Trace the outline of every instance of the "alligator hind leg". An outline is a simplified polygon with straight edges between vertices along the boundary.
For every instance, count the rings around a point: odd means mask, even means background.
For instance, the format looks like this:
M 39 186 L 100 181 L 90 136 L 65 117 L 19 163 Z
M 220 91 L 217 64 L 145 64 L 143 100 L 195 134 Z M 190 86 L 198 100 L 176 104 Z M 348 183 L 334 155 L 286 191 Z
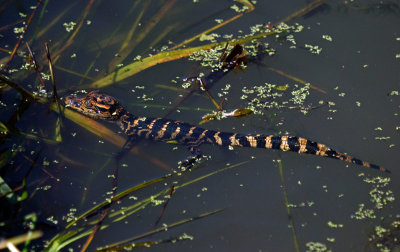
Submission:
M 128 137 L 128 138 L 119 152 L 115 155 L 116 159 L 120 160 L 124 155 L 128 152 L 138 143 L 138 139 L 136 135 L 132 135 Z
M 177 167 L 183 170 L 188 169 L 192 167 L 197 163 L 200 161 L 203 156 L 200 151 L 197 145 L 196 146 L 190 145 L 191 146 L 187 146 L 192 155 L 187 158 L 186 159 L 179 162 Z

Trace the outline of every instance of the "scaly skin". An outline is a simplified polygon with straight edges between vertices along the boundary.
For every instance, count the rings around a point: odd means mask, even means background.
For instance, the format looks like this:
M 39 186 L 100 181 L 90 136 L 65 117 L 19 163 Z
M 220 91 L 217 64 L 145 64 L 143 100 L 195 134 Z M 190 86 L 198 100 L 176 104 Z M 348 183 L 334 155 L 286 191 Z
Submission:
M 69 96 L 65 98 L 65 102 L 66 106 L 87 116 L 96 119 L 100 119 L 118 123 L 125 134 L 133 138 L 142 138 L 160 141 L 175 141 L 187 146 L 194 156 L 200 153 L 198 148 L 201 144 L 206 143 L 215 144 L 221 146 L 235 146 L 256 148 L 275 149 L 315 155 L 337 159 L 386 172 L 390 171 L 377 165 L 355 158 L 332 149 L 323 144 L 300 137 L 284 135 L 280 136 L 273 135 L 253 134 L 244 134 L 224 132 L 203 129 L 183 122 L 160 118 L 156 118 L 138 117 L 125 110 L 123 106 L 114 98 L 98 91 L 93 91 L 83 98 L 78 98 L 75 96 Z

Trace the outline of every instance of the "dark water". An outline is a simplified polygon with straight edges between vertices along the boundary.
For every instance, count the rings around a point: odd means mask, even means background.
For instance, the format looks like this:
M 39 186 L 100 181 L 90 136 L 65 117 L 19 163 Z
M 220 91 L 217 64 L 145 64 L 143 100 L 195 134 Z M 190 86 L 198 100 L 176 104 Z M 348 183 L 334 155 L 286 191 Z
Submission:
M 271 108 L 262 110 L 263 115 L 257 114 L 238 119 L 232 118 L 206 123 L 202 127 L 232 132 L 255 133 L 286 133 L 310 138 L 365 160 L 382 165 L 392 171 L 391 175 L 338 161 L 277 151 L 237 148 L 231 150 L 214 146 L 203 146 L 202 153 L 213 156 L 193 172 L 155 184 L 134 193 L 111 207 L 110 214 L 135 202 L 157 193 L 177 182 L 178 186 L 204 175 L 231 165 L 246 163 L 177 189 L 169 202 L 158 227 L 222 208 L 222 212 L 173 228 L 138 241 L 167 241 L 147 248 L 151 250 L 282 251 L 296 251 L 296 242 L 300 251 L 311 250 L 311 241 L 335 251 L 373 250 L 368 238 L 376 226 L 390 223 L 400 212 L 398 200 L 386 204 L 379 210 L 371 199 L 371 190 L 380 185 L 386 200 L 399 196 L 400 96 L 394 92 L 400 89 L 400 36 L 399 1 L 356 1 L 350 5 L 340 1 L 330 1 L 306 16 L 294 19 L 288 24 L 305 27 L 301 32 L 293 32 L 297 48 L 290 42 L 270 38 L 260 40 L 260 46 L 268 44 L 277 51 L 271 58 L 264 53 L 251 57 L 246 69 L 233 71 L 218 79 L 209 92 L 220 102 L 218 95 L 227 84 L 231 85 L 223 107 L 229 111 L 248 106 L 247 101 L 239 98 L 243 95 L 242 89 L 271 83 L 281 86 L 289 83 L 289 90 L 276 102 L 281 103 L 291 97 L 296 82 L 270 70 L 274 68 L 310 83 L 327 93 L 311 90 L 303 105 L 317 107 L 304 115 L 299 109 Z M 34 250 L 41 250 L 45 243 L 64 230 L 67 214 L 72 212 L 77 216 L 109 197 L 116 154 L 121 149 L 63 117 L 62 142 L 54 142 L 58 114 L 49 110 L 49 104 L 31 103 L 24 108 L 16 91 L 5 86 L 2 90 L 0 119 L 12 132 L 1 138 L 1 176 L 13 190 L 21 187 L 25 180 L 28 197 L 19 203 L 11 203 L 2 197 L 2 217 L 6 224 L 0 235 L 7 238 L 28 232 L 22 220 L 28 213 L 37 213 L 36 230 L 43 230 L 45 236 L 32 242 Z M 72 21 L 78 23 L 88 5 L 87 1 L 50 1 L 41 16 L 45 4 L 41 4 L 25 36 L 44 72 L 49 73 L 42 44 L 50 42 L 55 70 L 57 88 L 62 96 L 81 89 L 92 90 L 90 83 L 108 74 L 110 61 L 114 60 L 129 30 L 143 10 L 143 15 L 134 37 L 139 37 L 167 3 L 151 0 L 147 7 L 144 1 L 95 1 L 78 33 L 69 45 L 67 41 L 76 29 L 68 33 L 63 25 Z M 200 66 L 197 62 L 184 58 L 154 66 L 127 79 L 99 89 L 116 97 L 132 113 L 152 117 L 161 116 L 186 93 L 181 90 L 172 90 L 164 87 L 181 88 L 183 78 L 209 72 L 209 68 Z M 202 1 L 198 3 L 177 1 L 122 63 L 127 66 L 138 55 L 156 54 L 164 46 L 171 47 L 217 24 L 215 19 L 227 20 L 235 15 L 230 1 Z M 126 154 L 120 162 L 117 193 L 145 181 L 163 176 L 170 172 L 150 160 L 158 160 L 165 166 L 175 168 L 189 153 L 184 146 L 143 141 L 136 146 L 143 155 Z M 104 221 L 105 228 L 97 233 L 90 246 L 90 251 L 152 230 L 163 206 L 150 205 L 118 222 Z M 259 24 L 275 23 L 307 5 L 306 1 L 258 1 L 255 10 L 214 32 L 238 37 L 250 33 L 249 27 Z M 197 125 L 203 115 L 215 108 L 206 95 L 200 92 L 185 101 L 167 117 Z M 25 2 L 5 2 L 0 17 L 1 28 L 20 20 L 19 12 L 30 14 L 35 1 Z M 31 92 L 37 92 L 38 84 L 35 72 L 21 71 L 4 74 Z M 0 48 L 12 50 L 17 41 L 13 27 L 23 27 L 21 23 L 0 30 Z M 375 218 L 356 219 L 361 204 L 374 211 Z M 63 248 L 80 249 L 86 240 L 85 236 Z M 25 60 L 16 56 L 8 69 L 19 69 Z M 366 183 L 378 177 L 391 179 L 388 185 Z M 311 53 L 305 44 L 323 48 L 319 54 Z M 0 54 L 3 68 L 10 56 L 3 50 Z M 194 238 L 171 243 L 184 234 Z M 211 43 L 197 40 L 186 47 Z M 53 25 L 42 35 L 34 34 L 44 29 L 54 21 Z M 116 125 L 104 123 L 114 131 L 120 131 Z M 285 196 L 291 206 L 289 215 L 285 204 Z M 46 81 L 46 91 L 51 92 L 51 81 Z M 19 49 L 28 55 L 24 42 Z M 329 35 L 333 41 L 325 40 L 322 35 Z M 319 101 L 331 104 L 318 107 Z M 15 194 L 20 196 L 24 190 L 19 189 Z M 217 41 L 228 40 L 220 36 Z

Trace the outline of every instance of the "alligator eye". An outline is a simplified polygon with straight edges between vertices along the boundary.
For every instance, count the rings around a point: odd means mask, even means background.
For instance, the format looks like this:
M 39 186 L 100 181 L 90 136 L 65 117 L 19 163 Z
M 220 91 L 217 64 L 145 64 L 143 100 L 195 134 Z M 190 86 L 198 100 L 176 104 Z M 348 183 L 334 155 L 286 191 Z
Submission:
M 104 107 L 97 106 L 97 109 L 103 113 L 104 112 L 108 112 L 108 108 L 104 108 Z

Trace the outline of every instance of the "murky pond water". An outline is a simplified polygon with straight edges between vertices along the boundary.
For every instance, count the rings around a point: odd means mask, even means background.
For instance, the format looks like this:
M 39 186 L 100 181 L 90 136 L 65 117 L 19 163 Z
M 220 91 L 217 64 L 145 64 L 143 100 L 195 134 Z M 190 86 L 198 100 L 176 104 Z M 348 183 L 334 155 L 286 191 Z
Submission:
M 24 1 L 5 1 L 0 9 L 1 120 L 1 221 L 1 237 L 8 239 L 33 231 L 38 237 L 26 245 L 13 241 L 20 250 L 25 246 L 33 250 L 53 249 L 94 250 L 108 246 L 118 250 L 137 246 L 156 251 L 214 250 L 219 251 L 349 251 L 376 250 L 379 242 L 389 249 L 400 248 L 395 238 L 399 233 L 400 206 L 398 201 L 400 176 L 399 162 L 400 128 L 400 4 L 396 1 L 272 1 L 167 1 Z M 212 130 L 253 134 L 297 135 L 323 143 L 339 151 L 390 169 L 391 174 L 337 160 L 276 150 L 202 145 L 201 152 L 209 157 L 190 170 L 178 172 L 178 162 L 191 154 L 184 145 L 143 140 L 133 142 L 131 151 L 118 156 L 127 137 L 117 124 L 92 120 L 64 108 L 63 98 L 72 93 L 82 95 L 96 89 L 117 98 L 126 110 L 138 116 L 170 118 Z M 219 63 L 228 40 L 227 55 L 236 43 L 238 38 L 246 51 L 231 59 L 237 66 Z M 221 117 L 220 108 L 226 113 L 249 107 L 253 114 L 201 122 L 205 114 Z M 52 101 L 53 81 L 61 99 L 60 110 Z M 51 74 L 44 44 L 49 46 L 54 79 Z M 30 94 L 38 98 L 31 101 Z M 17 43 L 19 49 L 12 53 Z M 287 25 L 279 25 L 284 19 Z M 201 33 L 212 28 L 206 35 Z

